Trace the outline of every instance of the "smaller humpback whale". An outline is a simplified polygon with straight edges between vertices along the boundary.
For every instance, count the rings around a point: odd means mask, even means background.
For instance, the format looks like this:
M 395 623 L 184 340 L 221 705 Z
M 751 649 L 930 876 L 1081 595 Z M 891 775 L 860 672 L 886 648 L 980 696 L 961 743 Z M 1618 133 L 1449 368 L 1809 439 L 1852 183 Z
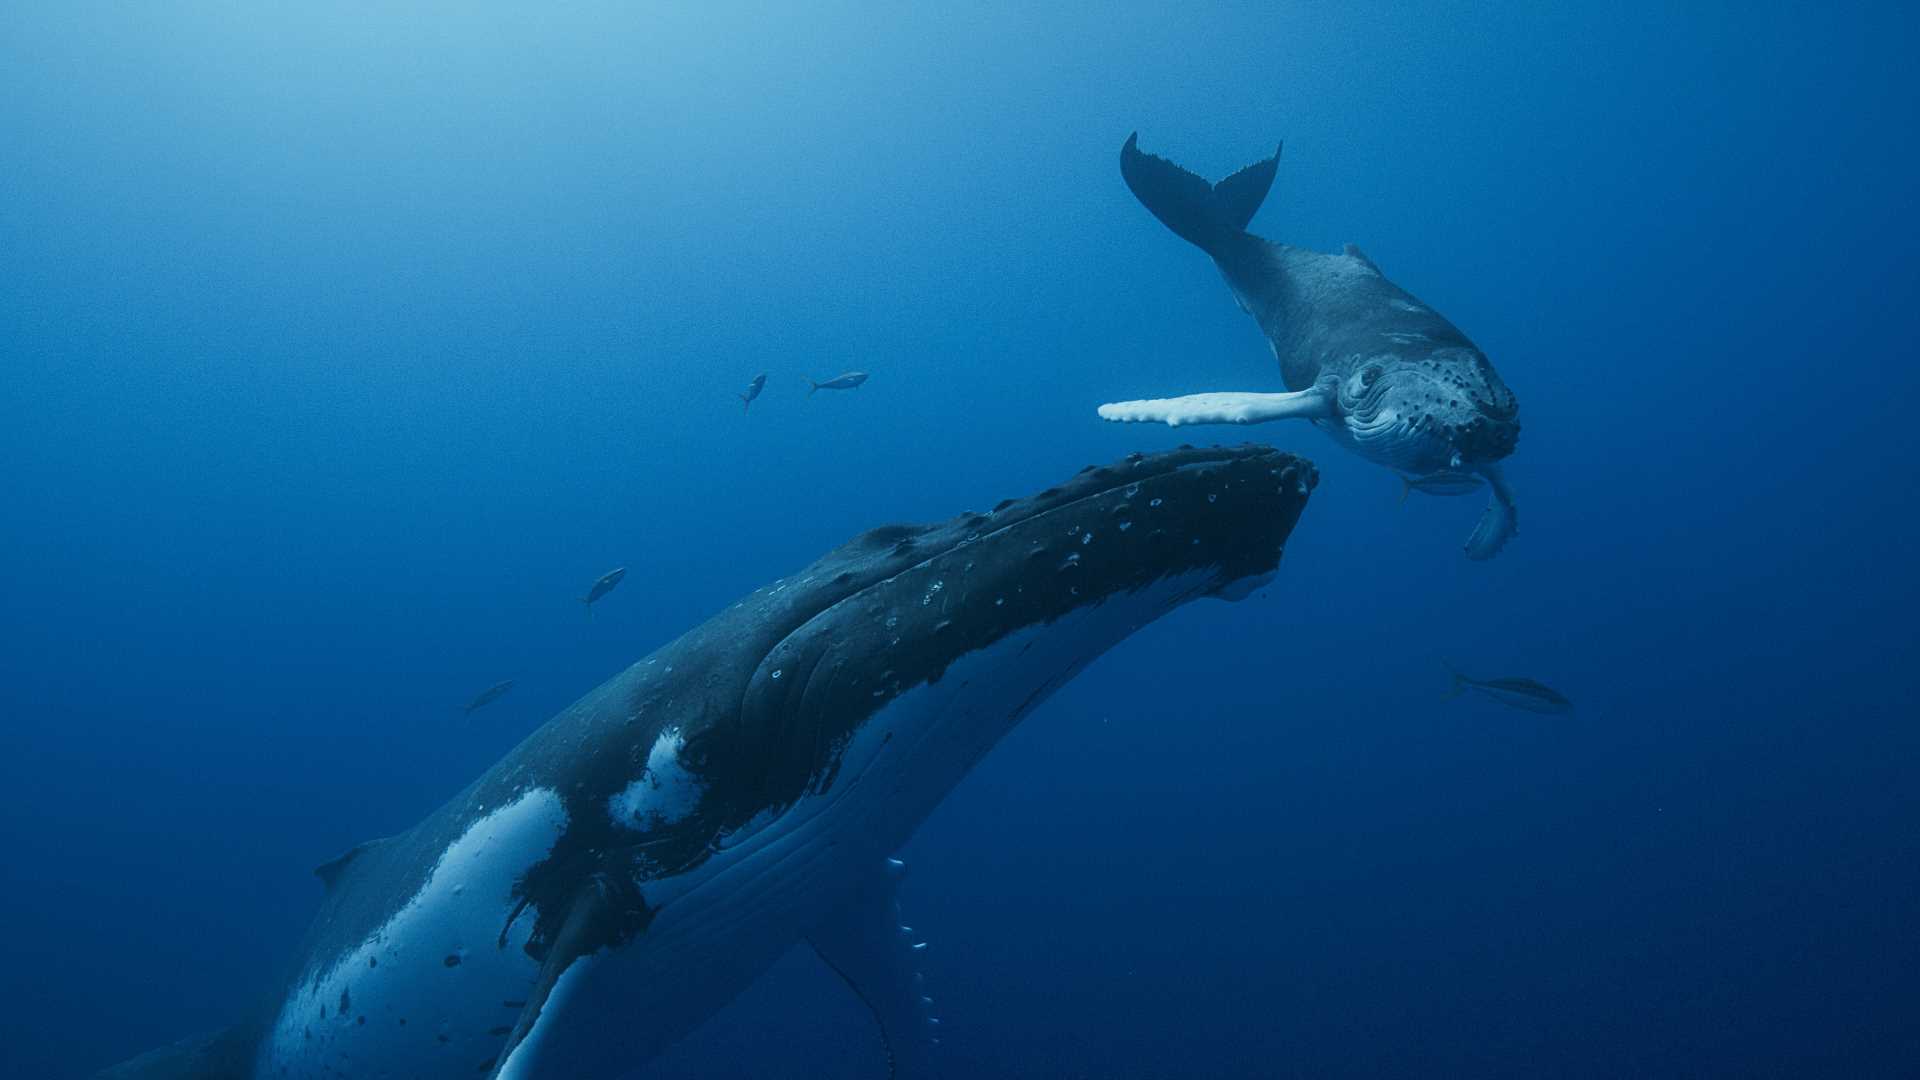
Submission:
M 622 567 L 608 572 L 595 581 L 581 601 L 586 606 L 590 616 L 593 604 L 612 591 L 624 578 L 627 572 L 626 568 Z
M 1109 421 L 1246 424 L 1293 418 L 1307 419 L 1348 449 L 1369 460 L 1418 478 L 1444 472 L 1476 472 L 1492 487 L 1492 500 L 1465 546 L 1469 559 L 1491 559 L 1518 530 L 1514 497 L 1497 464 L 1514 450 L 1519 431 L 1517 400 L 1479 349 L 1448 320 L 1391 282 L 1354 245 L 1329 255 L 1264 240 L 1245 231 L 1276 178 L 1279 152 L 1214 184 L 1168 161 L 1138 150 L 1136 133 L 1121 149 L 1121 174 L 1132 192 L 1157 219 L 1212 257 L 1244 310 L 1258 322 L 1278 360 L 1287 393 L 1224 392 L 1101 405 L 1098 414 Z
M 766 373 L 761 373 L 753 378 L 745 392 L 737 395 L 743 402 L 743 411 L 749 410 L 751 404 L 763 391 L 768 377 Z
M 849 371 L 822 382 L 815 382 L 809 378 L 810 389 L 808 396 L 819 390 L 840 390 L 857 388 L 870 378 L 867 372 Z
M 475 711 L 497 700 L 511 690 L 514 685 L 514 680 L 504 680 L 493 685 L 482 691 L 471 700 L 464 708 L 464 714 L 469 715 Z

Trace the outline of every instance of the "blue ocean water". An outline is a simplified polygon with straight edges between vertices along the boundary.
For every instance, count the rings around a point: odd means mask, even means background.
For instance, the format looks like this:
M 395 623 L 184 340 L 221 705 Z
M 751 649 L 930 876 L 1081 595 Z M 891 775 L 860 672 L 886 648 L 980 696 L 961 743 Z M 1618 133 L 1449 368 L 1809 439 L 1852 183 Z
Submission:
M 0 43 L 0 583 L 1 1060 L 6 1076 L 70 1078 L 236 1016 L 271 983 L 315 909 L 314 864 L 419 819 L 580 693 L 748 591 L 870 525 L 978 510 L 1135 450 L 1254 437 L 1313 457 L 1323 477 L 1272 586 L 1246 604 L 1195 604 L 1134 635 L 1041 709 L 978 768 L 912 842 L 902 906 L 925 935 L 953 1076 L 1899 1076 L 1920 1073 L 1920 828 L 1913 488 L 1915 92 L 1912 12 L 1864 5 L 1220 5 L 1207 8 L 470 6 L 13 4 Z M 1099 423 L 1098 402 L 1212 389 L 1280 389 L 1268 348 L 1203 257 L 1148 217 L 1118 178 L 1117 148 L 1136 129 L 1145 148 L 1217 177 L 1287 144 L 1256 233 L 1325 251 L 1349 241 L 1475 338 L 1522 400 L 1521 537 L 1491 563 L 1460 557 L 1479 499 L 1397 499 L 1399 483 L 1304 425 L 1176 431 Z M 647 1077 L 883 1076 L 867 1014 L 813 958 L 795 953 Z M 1545 680 L 1578 702 L 1572 717 L 1537 717 L 1445 694 L 1447 664 Z M 632 572 L 588 621 L 575 598 L 617 565 Z M 859 391 L 806 397 L 806 383 L 855 367 L 873 374 Z M 470 719 L 458 707 L 503 678 L 517 687 Z M 748 413 L 732 395 L 763 370 L 769 385 Z

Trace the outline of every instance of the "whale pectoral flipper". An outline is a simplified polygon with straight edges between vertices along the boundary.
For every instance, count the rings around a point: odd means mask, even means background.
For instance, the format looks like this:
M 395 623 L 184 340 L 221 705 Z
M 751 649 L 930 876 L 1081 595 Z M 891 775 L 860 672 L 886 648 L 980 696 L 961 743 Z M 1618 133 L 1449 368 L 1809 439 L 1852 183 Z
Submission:
M 554 1019 L 564 1007 L 564 1001 L 555 1000 L 555 989 L 569 969 L 610 943 L 609 935 L 623 914 L 622 905 L 626 898 L 607 878 L 596 875 L 572 902 L 565 919 L 547 947 L 537 979 L 524 996 L 524 1003 L 486 1080 L 527 1080 L 554 1075 L 556 1064 L 533 1037 L 543 1018 Z
M 1506 483 L 1500 470 L 1494 464 L 1486 464 L 1479 469 L 1489 482 L 1493 496 L 1465 545 L 1467 558 L 1478 561 L 1489 559 L 1496 555 L 1510 538 L 1517 534 L 1517 511 L 1511 487 Z
M 807 939 L 824 963 L 842 978 L 872 1013 L 879 1025 L 890 1080 L 916 1080 L 933 1075 L 936 1021 L 929 1013 L 930 1000 L 925 996 L 918 961 L 923 946 L 902 923 L 895 888 L 902 865 L 889 859 L 841 908 L 807 935 Z
M 1173 426 L 1192 424 L 1254 424 L 1286 419 L 1324 419 L 1334 417 L 1334 395 L 1327 390 L 1317 386 L 1303 391 L 1287 393 L 1226 392 L 1204 393 L 1164 399 L 1150 399 L 1104 404 L 1097 409 L 1100 417 L 1113 422 L 1161 422 Z

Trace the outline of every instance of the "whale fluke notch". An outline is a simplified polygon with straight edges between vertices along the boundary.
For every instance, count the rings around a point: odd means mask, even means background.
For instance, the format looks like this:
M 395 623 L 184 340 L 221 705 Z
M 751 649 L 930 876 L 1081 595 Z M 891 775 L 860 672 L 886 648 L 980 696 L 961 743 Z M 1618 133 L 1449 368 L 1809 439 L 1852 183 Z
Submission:
M 385 838 L 377 838 L 357 845 L 341 855 L 315 867 L 313 872 L 322 882 L 326 889 L 334 888 L 345 869 L 358 857 L 375 846 L 383 842 Z

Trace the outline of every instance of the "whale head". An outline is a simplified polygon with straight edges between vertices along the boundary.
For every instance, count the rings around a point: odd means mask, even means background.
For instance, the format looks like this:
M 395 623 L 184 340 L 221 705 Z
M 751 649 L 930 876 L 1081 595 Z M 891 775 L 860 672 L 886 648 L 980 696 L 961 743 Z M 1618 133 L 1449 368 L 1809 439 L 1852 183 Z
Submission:
M 756 624 L 791 628 L 748 654 L 757 660 L 741 688 L 735 722 L 692 742 L 715 763 L 753 759 L 778 765 L 714 772 L 704 807 L 729 816 L 725 829 L 832 788 L 867 750 L 893 761 L 896 789 L 887 816 L 903 822 L 921 814 L 1034 705 L 1135 629 L 1196 598 L 1239 599 L 1269 579 L 1317 476 L 1309 463 L 1268 447 L 1248 446 L 1133 455 L 1107 466 L 1090 466 L 1060 486 L 934 525 L 894 525 L 872 530 L 760 593 L 770 603 Z M 722 772 L 752 775 L 753 787 L 731 790 Z
M 1365 358 L 1335 383 L 1336 416 L 1330 427 L 1335 435 L 1369 460 L 1419 476 L 1447 470 L 1470 471 L 1496 462 L 1514 451 L 1519 433 L 1517 399 L 1479 350 L 1458 345 L 1413 356 L 1383 354 Z
M 1047 696 L 1132 631 L 1197 598 L 1239 599 L 1271 577 L 1318 475 L 1309 462 L 1269 447 L 1250 445 L 1132 455 L 1030 496 L 930 525 L 887 525 L 864 533 L 796 572 L 763 586 L 637 664 L 551 722 L 481 781 L 475 797 L 497 802 L 524 784 L 530 763 L 563 758 L 568 827 L 547 860 L 523 874 L 517 891 L 539 914 L 528 949 L 536 953 L 558 940 L 582 863 L 596 863 L 631 892 L 622 938 L 727 865 L 761 863 L 754 853 L 801 829 L 818 813 L 862 824 L 834 826 L 843 852 L 871 846 L 875 859 L 897 845 L 992 745 Z M 807 860 L 782 860 L 778 880 Z

